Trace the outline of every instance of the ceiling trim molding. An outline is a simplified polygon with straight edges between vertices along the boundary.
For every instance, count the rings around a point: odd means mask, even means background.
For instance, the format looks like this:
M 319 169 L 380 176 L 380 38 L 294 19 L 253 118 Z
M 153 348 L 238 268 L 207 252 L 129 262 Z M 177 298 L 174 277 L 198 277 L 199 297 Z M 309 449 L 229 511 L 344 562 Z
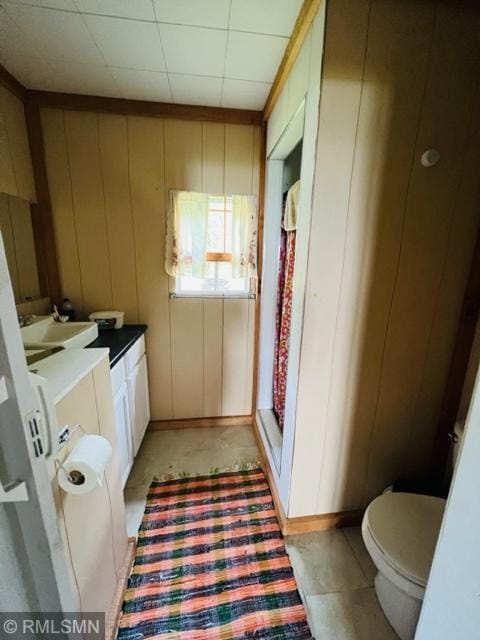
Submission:
M 27 90 L 11 73 L 7 71 L 4 66 L 0 64 L 0 85 L 4 87 L 23 101 L 25 101 Z
M 264 120 L 268 119 L 283 88 L 307 34 L 320 6 L 321 0 L 304 0 L 304 2 L 298 16 L 288 44 L 278 69 L 264 107 L 263 114 Z
M 88 111 L 126 115 L 135 115 L 174 119 L 193 120 L 211 122 L 220 122 L 236 124 L 261 125 L 263 121 L 263 115 L 260 111 L 168 103 L 96 96 L 26 90 L 27 101 L 40 107 L 47 107 L 79 111 Z

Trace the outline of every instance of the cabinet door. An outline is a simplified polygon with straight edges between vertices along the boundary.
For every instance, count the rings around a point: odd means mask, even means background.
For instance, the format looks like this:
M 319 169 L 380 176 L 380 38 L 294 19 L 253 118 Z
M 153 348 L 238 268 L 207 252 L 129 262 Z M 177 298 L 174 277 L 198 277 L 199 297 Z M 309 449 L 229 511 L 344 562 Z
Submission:
M 56 481 L 52 483 L 56 489 L 59 502 L 58 518 L 60 527 L 65 530 L 65 547 L 71 560 L 82 611 L 104 611 L 108 614 L 114 598 L 117 581 L 117 567 L 115 559 L 115 550 L 112 544 L 112 505 L 123 500 L 121 493 L 114 490 L 115 483 L 111 477 L 107 481 L 96 487 L 89 493 L 82 495 L 73 495 L 60 489 Z M 57 420 L 60 425 L 80 423 L 87 434 L 101 435 L 101 427 L 98 412 L 93 374 L 89 372 L 56 406 Z M 82 430 L 77 429 L 57 455 L 59 462 L 63 462 L 83 434 Z M 109 467 L 114 463 L 112 458 Z
M 130 408 L 133 449 L 133 455 L 135 456 L 139 448 L 150 419 L 150 414 L 147 367 L 146 355 L 144 355 L 135 367 L 129 372 L 127 376 Z
M 123 384 L 114 396 L 114 404 L 115 424 L 118 455 L 122 485 L 124 488 L 133 463 L 133 456 L 131 434 L 131 424 L 127 383 Z

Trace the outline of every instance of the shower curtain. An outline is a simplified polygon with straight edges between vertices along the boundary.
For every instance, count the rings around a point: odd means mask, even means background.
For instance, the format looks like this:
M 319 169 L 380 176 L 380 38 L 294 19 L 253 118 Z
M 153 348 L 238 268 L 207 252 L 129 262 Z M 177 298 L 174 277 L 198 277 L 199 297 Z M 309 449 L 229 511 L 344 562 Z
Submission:
M 279 428 L 283 432 L 285 412 L 285 401 L 288 365 L 292 302 L 296 239 L 296 229 L 298 209 L 298 199 L 300 182 L 298 181 L 288 190 L 281 232 L 277 296 L 276 331 L 274 358 L 273 397 L 273 409 L 276 416 Z

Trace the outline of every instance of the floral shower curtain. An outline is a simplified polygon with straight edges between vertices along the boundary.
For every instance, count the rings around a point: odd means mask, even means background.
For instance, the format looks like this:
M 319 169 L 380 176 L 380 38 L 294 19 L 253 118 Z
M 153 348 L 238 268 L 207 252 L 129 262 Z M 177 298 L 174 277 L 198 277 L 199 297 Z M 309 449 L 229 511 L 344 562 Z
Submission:
M 285 401 L 288 365 L 293 289 L 293 280 L 295 259 L 296 237 L 296 229 L 298 209 L 298 199 L 300 182 L 298 181 L 288 190 L 285 206 L 285 210 L 281 232 L 277 297 L 276 336 L 274 358 L 273 403 L 273 409 L 277 419 L 280 430 L 283 432 L 285 412 Z

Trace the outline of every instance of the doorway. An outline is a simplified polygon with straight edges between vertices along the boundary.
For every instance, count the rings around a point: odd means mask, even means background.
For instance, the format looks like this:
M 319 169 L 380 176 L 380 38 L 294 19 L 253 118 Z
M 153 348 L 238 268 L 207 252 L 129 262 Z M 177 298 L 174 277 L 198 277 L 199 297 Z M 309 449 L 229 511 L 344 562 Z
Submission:
M 302 188 L 302 167 L 305 112 L 304 100 L 290 121 L 266 160 L 266 181 L 263 248 L 262 284 L 259 345 L 257 412 L 257 421 L 271 462 L 279 476 L 282 468 L 283 440 L 293 429 L 293 419 L 295 411 L 296 377 L 291 375 L 291 371 L 298 370 L 299 349 L 292 348 L 294 341 L 300 341 L 301 330 L 295 312 L 298 302 L 298 290 L 295 286 L 296 253 L 307 249 L 297 242 L 296 215 L 301 216 L 299 204 L 299 194 Z

